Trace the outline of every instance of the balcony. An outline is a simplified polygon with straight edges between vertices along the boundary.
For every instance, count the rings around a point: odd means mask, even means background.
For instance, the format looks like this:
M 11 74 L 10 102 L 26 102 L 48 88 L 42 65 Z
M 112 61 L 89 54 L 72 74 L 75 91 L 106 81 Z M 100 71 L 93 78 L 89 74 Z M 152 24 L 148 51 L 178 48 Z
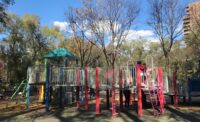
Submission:
M 188 30 L 190 30 L 190 25 L 186 24 L 183 24 L 183 29 Z
M 189 6 L 188 6 L 185 8 L 186 12 L 189 12 L 190 10 Z
M 186 16 L 183 17 L 183 20 L 190 20 L 190 17 L 186 15 Z
M 190 34 L 190 31 L 185 31 L 182 33 L 186 36 Z
M 184 20 L 183 23 L 184 24 L 188 25 L 190 22 L 189 20 Z
M 184 27 L 183 32 L 187 32 L 191 30 L 189 28 L 185 28 Z

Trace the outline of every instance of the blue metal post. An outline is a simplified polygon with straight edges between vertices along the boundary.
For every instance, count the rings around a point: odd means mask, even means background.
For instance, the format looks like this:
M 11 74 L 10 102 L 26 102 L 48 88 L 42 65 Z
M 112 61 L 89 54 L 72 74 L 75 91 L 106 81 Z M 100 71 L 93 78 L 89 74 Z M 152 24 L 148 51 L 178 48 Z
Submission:
M 49 105 L 50 107 L 49 100 L 49 70 L 50 72 L 48 61 L 49 60 L 45 59 L 46 69 L 46 91 L 45 89 L 46 93 L 45 92 L 46 97 L 45 101 L 46 107 L 46 112 L 50 111 L 49 110 Z
M 131 75 L 133 82 L 134 82 L 134 78 L 133 80 L 134 76 L 134 69 L 132 65 L 131 70 Z M 133 84 L 134 84 L 134 83 L 133 83 Z
M 52 92 L 53 88 L 52 90 L 52 85 L 49 85 L 49 104 L 51 104 L 52 100 Z M 52 69 L 53 69 L 51 65 L 49 65 L 49 81 L 52 81 Z M 51 84 L 51 83 L 50 82 L 50 84 Z

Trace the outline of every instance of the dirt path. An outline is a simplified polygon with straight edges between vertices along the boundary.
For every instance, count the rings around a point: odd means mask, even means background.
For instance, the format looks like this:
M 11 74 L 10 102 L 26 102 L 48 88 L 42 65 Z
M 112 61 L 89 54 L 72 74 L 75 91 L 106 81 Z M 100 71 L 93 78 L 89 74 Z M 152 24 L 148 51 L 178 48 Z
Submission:
M 90 107 L 90 110 L 87 112 L 83 110 L 78 110 L 74 107 L 66 107 L 63 109 L 54 109 L 47 113 L 44 108 L 37 109 L 24 112 L 20 112 L 15 114 L 10 115 L 6 115 L 2 116 L 0 113 L 0 121 L 11 122 L 63 122 L 111 122 L 134 122 L 132 121 L 141 122 L 173 122 L 178 121 L 183 122 L 187 121 L 194 122 L 200 122 L 200 111 L 196 110 L 183 110 L 175 109 L 174 107 L 168 106 L 164 115 L 163 115 L 156 117 L 152 115 L 152 109 L 147 109 L 143 110 L 143 116 L 139 119 L 137 116 L 136 110 L 132 109 L 133 110 L 126 110 L 126 109 L 122 112 L 119 113 L 118 117 L 114 118 L 111 117 L 111 111 L 109 110 L 103 110 L 101 111 L 101 115 L 95 115 L 95 111 L 94 108 Z

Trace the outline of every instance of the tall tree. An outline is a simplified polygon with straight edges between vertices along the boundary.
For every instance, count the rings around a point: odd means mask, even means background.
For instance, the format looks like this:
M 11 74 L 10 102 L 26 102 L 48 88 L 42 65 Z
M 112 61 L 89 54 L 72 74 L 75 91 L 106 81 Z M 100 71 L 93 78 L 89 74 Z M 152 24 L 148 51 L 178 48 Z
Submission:
M 140 39 L 136 40 L 128 41 L 123 42 L 122 46 L 119 48 L 120 56 L 121 57 L 117 58 L 117 62 L 120 64 L 123 63 L 121 64 L 126 64 L 132 62 L 130 63 L 135 62 L 137 62 L 135 61 L 142 60 L 140 61 L 144 60 L 144 58 L 146 54 L 145 54 L 146 52 L 144 48 L 146 46 L 145 42 L 147 41 Z
M 154 31 L 156 36 L 159 38 L 160 42 L 164 55 L 166 59 L 166 67 L 169 63 L 169 59 L 168 57 L 172 47 L 174 43 L 181 34 L 181 30 L 182 31 L 180 27 L 182 20 L 182 18 L 184 14 L 184 10 L 185 8 L 180 0 L 151 0 L 150 2 L 149 0 L 150 8 L 150 17 L 148 23 L 152 28 Z
M 138 5 L 136 0 L 83 0 L 83 6 L 77 9 L 73 9 L 73 14 L 74 16 L 79 18 L 78 20 L 82 21 L 84 26 L 87 30 L 85 34 L 86 36 L 87 37 L 92 39 L 88 40 L 97 47 L 101 49 L 104 55 L 107 62 L 107 65 L 114 65 L 117 56 L 118 50 L 124 40 L 125 40 L 130 28 L 133 26 L 133 23 L 137 16 L 139 12 L 139 10 Z M 71 23 L 77 23 L 76 26 L 77 24 L 78 25 L 80 29 L 82 27 L 78 24 L 75 18 Z M 108 49 L 107 46 L 111 46 Z
M 163 57 L 162 50 L 159 44 L 159 42 L 152 42 L 148 40 L 142 39 L 136 39 L 138 40 L 126 41 L 124 42 L 120 48 L 120 56 L 121 57 L 117 58 L 117 63 L 120 64 L 124 64 L 136 62 L 139 60 L 145 63 L 149 66 L 152 66 L 152 60 L 153 60 L 153 64 L 154 66 L 158 66 L 158 65 L 163 63 Z M 158 60 L 154 60 L 155 59 L 160 59 Z
M 38 16 L 28 15 L 24 15 L 21 19 L 23 26 L 22 24 L 23 34 L 23 38 L 26 42 L 27 49 L 26 50 L 32 63 L 29 65 L 33 65 L 34 61 L 39 60 L 41 60 L 44 55 L 44 54 L 48 48 L 48 43 L 46 38 L 48 38 L 43 35 L 41 28 L 40 22 Z
M 6 79 L 9 81 L 18 82 L 24 78 L 26 77 L 27 70 L 28 66 L 34 65 L 35 62 L 38 61 L 42 60 L 42 57 L 47 48 L 47 44 L 46 39 L 41 33 L 39 21 L 39 18 L 36 16 L 26 15 L 22 17 L 19 17 L 15 15 L 10 15 L 10 20 L 8 24 L 7 23 L 6 31 L 8 36 L 3 39 L 3 42 L 7 44 L 7 46 L 5 46 L 1 45 L 1 49 L 0 51 L 2 55 L 1 56 L 7 64 L 8 78 L 10 79 Z
M 78 37 L 73 37 L 66 39 L 66 42 L 62 45 L 65 47 L 71 52 L 77 56 L 79 59 L 81 68 L 82 67 L 86 65 L 86 64 L 90 66 L 102 66 L 103 64 L 102 65 L 103 61 L 102 63 L 103 56 L 101 50 L 95 46 L 90 43 L 91 42 L 80 40 L 82 39 L 78 39 L 77 38 Z M 75 38 L 77 39 L 75 39 L 73 38 Z
M 8 15 L 6 11 L 6 10 L 8 6 L 9 5 L 14 3 L 14 0 L 1 0 L 0 3 L 0 32 L 2 32 L 4 27 L 5 27 L 8 21 L 9 20 Z
M 23 71 L 25 64 L 26 64 L 24 58 L 25 60 L 25 56 L 24 54 L 26 50 L 26 47 L 25 40 L 23 40 L 23 31 L 21 27 L 23 26 L 23 24 L 21 20 L 18 16 L 14 15 L 10 15 L 10 21 L 6 28 L 7 30 L 8 37 L 4 38 L 3 41 L 3 42 L 7 44 L 7 46 L 1 46 L 1 50 L 2 56 L 1 58 L 7 63 L 7 77 L 9 81 L 13 81 L 18 82 L 16 81 L 21 80 L 25 73 L 24 69 Z
M 87 64 L 88 65 L 91 61 L 99 56 L 98 52 L 97 54 L 96 52 L 96 57 L 93 57 L 92 54 L 92 50 L 94 49 L 93 45 L 94 46 L 91 42 L 90 44 L 90 41 L 84 40 L 83 41 L 84 37 L 83 38 L 79 38 L 79 36 L 73 36 L 75 37 L 68 38 L 66 41 L 65 46 L 66 44 L 65 48 L 66 46 L 70 51 L 78 56 L 80 60 L 80 63 L 81 67 L 82 67 Z
M 61 47 L 65 46 L 65 43 L 66 39 L 64 35 L 59 29 L 59 28 L 54 27 L 50 28 L 47 26 L 45 26 L 41 28 L 42 35 L 45 37 L 46 41 L 47 43 L 48 41 L 48 45 L 51 50 L 57 48 L 57 47 Z
M 76 52 L 78 52 L 78 55 L 80 59 L 81 67 L 82 67 L 90 62 L 91 58 L 91 55 L 94 44 L 90 36 L 92 36 L 89 33 L 86 21 L 85 22 L 84 16 L 80 16 L 80 14 L 77 10 L 79 9 L 76 9 L 70 8 L 70 10 L 68 14 L 67 13 L 67 18 L 69 23 L 69 27 L 71 28 L 72 33 L 72 37 L 69 41 L 68 39 L 68 43 L 70 43 L 74 45 L 75 48 L 76 46 Z M 98 58 L 98 55 L 97 56 Z

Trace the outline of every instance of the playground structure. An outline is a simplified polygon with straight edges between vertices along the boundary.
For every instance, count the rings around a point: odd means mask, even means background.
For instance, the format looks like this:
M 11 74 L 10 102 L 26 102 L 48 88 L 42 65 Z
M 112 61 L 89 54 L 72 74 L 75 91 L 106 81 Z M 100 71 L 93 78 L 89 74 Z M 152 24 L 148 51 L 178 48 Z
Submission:
M 168 88 L 163 87 L 163 76 L 161 67 L 152 69 L 147 67 L 146 65 L 139 64 L 127 66 L 100 68 L 99 67 L 93 68 L 86 66 L 84 68 L 76 67 L 67 67 L 65 62 L 59 66 L 53 65 L 49 59 L 53 58 L 52 54 L 48 54 L 47 58 L 45 62 L 45 69 L 41 70 L 41 68 L 33 67 L 29 68 L 28 75 L 29 86 L 32 84 L 42 84 L 39 97 L 40 96 L 41 100 L 44 100 L 44 94 L 45 92 L 45 97 L 46 111 L 49 111 L 49 107 L 53 102 L 52 92 L 53 93 L 57 91 L 59 107 L 63 108 L 63 104 L 71 98 L 73 102 L 75 100 L 79 109 L 81 102 L 82 104 L 84 99 L 85 111 L 89 110 L 88 102 L 89 100 L 89 91 L 91 95 L 92 89 L 95 89 L 96 93 L 96 114 L 100 114 L 100 93 L 99 95 L 100 90 L 106 90 L 106 98 L 107 108 L 110 108 L 112 111 L 112 115 L 113 117 L 117 115 L 116 108 L 117 104 L 116 103 L 116 92 L 118 92 L 119 96 L 120 110 L 123 110 L 123 92 L 127 83 L 130 88 L 131 92 L 130 101 L 138 101 L 138 116 L 141 117 L 142 115 L 142 107 L 144 95 L 148 95 L 149 98 L 152 105 L 154 115 L 160 114 L 164 114 L 164 94 L 163 90 Z M 27 103 L 29 103 L 28 99 L 30 95 L 30 91 L 28 86 L 28 92 Z M 111 109 L 110 106 L 110 93 L 111 95 Z M 43 85 L 45 82 L 45 88 Z M 71 90 L 71 96 L 70 93 L 70 88 Z M 111 93 L 108 92 L 111 91 Z M 76 98 L 73 97 L 76 96 Z
M 95 95 L 96 105 L 96 114 L 100 114 L 101 110 L 100 102 L 101 102 L 100 98 L 105 96 L 106 102 L 106 107 L 112 110 L 112 117 L 114 117 L 118 114 L 117 111 L 116 95 L 119 95 L 119 104 L 120 110 L 123 110 L 123 92 L 127 84 L 130 86 L 131 94 L 130 102 L 132 105 L 132 101 L 137 101 L 138 115 L 140 118 L 142 115 L 142 109 L 145 104 L 144 99 L 148 98 L 152 106 L 153 114 L 154 115 L 164 114 L 165 108 L 164 110 L 165 99 L 164 94 L 173 94 L 174 100 L 174 105 L 178 105 L 178 92 L 176 89 L 176 72 L 174 72 L 172 82 L 168 81 L 167 75 L 163 72 L 162 67 L 148 67 L 148 65 L 140 64 L 122 66 L 108 67 L 99 67 L 93 68 L 86 66 L 82 68 L 77 66 L 71 67 L 67 67 L 67 59 L 78 60 L 72 55 L 68 55 L 68 59 L 66 54 L 59 56 L 65 59 L 64 60 L 63 63 L 59 63 L 59 65 L 55 65 L 51 60 L 58 57 L 58 55 L 54 55 L 50 52 L 46 57 L 44 65 L 40 65 L 28 68 L 27 75 L 27 80 L 23 81 L 18 88 L 22 87 L 22 84 L 25 84 L 26 98 L 26 105 L 28 109 L 32 100 L 31 98 L 34 87 L 36 87 L 38 92 L 37 98 L 39 102 L 45 102 L 46 110 L 48 112 L 53 104 L 57 104 L 61 108 L 65 105 L 69 103 L 76 102 L 77 108 L 84 107 L 87 112 L 89 109 L 89 101 L 92 93 L 96 94 Z M 105 91 L 104 96 L 100 96 L 102 91 Z M 111 102 L 111 109 L 110 106 L 110 100 Z M 16 93 L 20 90 L 16 90 Z
M 100 67 L 92 68 L 88 67 L 82 68 L 77 67 L 73 68 L 65 67 L 58 67 L 50 65 L 45 72 L 49 72 L 46 76 L 47 81 L 46 82 L 46 108 L 48 112 L 50 104 L 49 100 L 52 101 L 52 92 L 54 92 L 49 89 L 56 89 L 52 87 L 56 87 L 59 88 L 59 106 L 62 107 L 64 102 L 68 98 L 62 96 L 75 96 L 73 95 L 63 95 L 64 91 L 67 93 L 64 89 L 67 88 L 72 89 L 74 86 L 76 89 L 76 97 L 77 107 L 80 107 L 80 99 L 83 100 L 84 98 L 85 108 L 87 110 L 89 109 L 88 105 L 89 97 L 89 91 L 91 88 L 96 90 L 96 111 L 98 115 L 100 112 L 100 108 L 99 93 L 100 89 L 107 91 L 112 91 L 112 95 L 111 106 L 112 114 L 113 116 L 117 115 L 116 110 L 115 96 L 117 91 L 119 92 L 120 104 L 120 109 L 123 110 L 123 92 L 126 83 L 130 85 L 131 93 L 137 95 L 138 105 L 138 109 L 142 109 L 142 90 L 148 94 L 148 92 L 152 105 L 153 109 L 159 105 L 163 105 L 160 109 L 164 112 L 164 96 L 162 82 L 162 69 L 160 68 L 157 69 L 159 74 L 158 75 L 159 82 L 153 80 L 143 75 L 141 77 L 142 71 L 144 74 L 145 67 L 142 65 L 131 66 L 110 68 L 98 68 Z M 30 74 L 36 74 L 29 76 L 29 84 L 34 84 L 38 83 L 42 83 L 44 81 L 41 75 L 45 73 L 38 70 L 33 70 L 29 69 Z M 107 108 L 109 108 L 109 92 L 106 92 Z M 142 116 L 142 111 L 138 111 L 139 116 Z M 38 74 L 37 72 L 40 72 L 40 77 Z M 136 100 L 136 97 L 133 98 Z M 48 89 L 47 87 L 48 84 Z M 132 94 L 131 97 L 132 99 Z

